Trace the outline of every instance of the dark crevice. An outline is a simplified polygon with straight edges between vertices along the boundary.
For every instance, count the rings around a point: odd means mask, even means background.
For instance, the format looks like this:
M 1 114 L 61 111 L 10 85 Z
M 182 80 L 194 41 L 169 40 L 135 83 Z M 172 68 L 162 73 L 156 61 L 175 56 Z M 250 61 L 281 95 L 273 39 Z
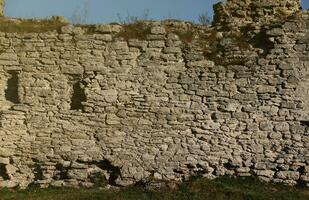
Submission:
M 263 30 L 257 34 L 249 41 L 253 46 L 254 48 L 258 48 L 263 50 L 263 54 L 262 52 L 261 56 L 264 57 L 269 54 L 270 50 L 273 49 L 274 49 L 274 43 L 270 41 L 269 37 L 266 32 L 266 30 Z
M 304 127 L 304 135 L 309 135 L 309 121 L 300 121 L 300 125 Z
M 300 123 L 302 126 L 309 127 L 309 121 L 300 121 Z
M 109 185 L 117 186 L 121 186 L 117 184 L 116 181 L 121 175 L 121 171 L 119 170 L 122 168 L 112 165 L 112 164 L 109 160 L 105 159 L 104 160 L 96 162 L 96 161 L 89 162 L 85 162 L 79 161 L 79 163 L 82 163 L 90 165 L 95 165 L 101 169 L 105 171 L 109 174 L 109 178 L 107 181 Z M 102 179 L 102 177 L 97 177 L 96 174 L 92 177 L 89 178 L 93 180 L 91 181 L 97 181 L 95 180 L 99 178 Z
M 59 172 L 56 176 L 57 180 L 61 180 L 68 179 L 68 168 L 65 167 L 61 164 L 57 164 L 56 167 L 57 171 Z
M 303 180 L 299 179 L 297 182 L 297 185 L 301 187 L 307 188 L 307 182 Z M 297 171 L 301 174 L 299 175 L 303 175 L 307 172 L 304 171 L 306 171 L 304 166 L 301 166 Z
M 71 105 L 70 103 L 71 110 L 83 110 L 83 102 L 86 102 L 86 97 L 84 88 L 85 84 L 82 80 L 81 82 L 81 78 L 77 77 L 73 77 L 73 91 L 71 99 Z
M 194 171 L 194 176 L 197 177 L 201 177 L 205 174 L 207 174 L 207 171 L 203 169 L 199 169 Z
M 173 172 L 177 174 L 184 174 L 184 172 L 182 170 L 178 169 L 174 169 Z
M 34 164 L 33 168 L 34 178 L 35 176 L 34 180 L 36 181 L 39 180 L 43 180 L 43 171 L 40 165 L 41 164 Z
M 186 164 L 186 167 L 191 170 L 195 169 L 195 166 L 191 164 Z
M 202 81 L 204 75 L 203 72 L 199 72 L 198 77 L 199 81 Z
M 10 178 L 8 174 L 7 173 L 7 172 L 6 168 L 4 164 L 0 164 L 0 177 L 1 177 L 5 180 L 9 180 Z
M 15 104 L 19 104 L 20 102 L 18 94 L 18 86 L 19 82 L 18 77 L 18 72 L 16 71 L 10 71 L 7 73 L 11 76 L 10 77 L 7 82 L 7 89 L 5 91 L 5 96 L 6 100 L 7 100 Z
M 110 175 L 109 179 L 108 180 L 109 184 L 112 185 L 117 186 L 116 180 L 117 180 L 119 176 L 120 178 L 121 173 L 120 168 L 121 167 L 113 166 L 110 161 L 105 159 L 98 163 L 98 167 L 100 167 L 102 169 L 107 171 Z
M 291 148 L 292 147 L 286 146 L 282 148 L 282 152 L 289 154 L 288 153 L 290 152 Z M 274 149 L 276 149 L 275 147 Z
M 228 170 L 234 170 L 235 169 L 235 165 L 234 167 L 231 163 L 224 163 L 223 167 L 224 165 L 224 169 L 225 168 Z
M 217 119 L 216 114 L 217 113 L 212 113 L 211 115 L 211 119 L 214 121 Z
M 300 174 L 305 174 L 305 168 L 306 167 L 302 166 L 296 171 L 300 172 Z

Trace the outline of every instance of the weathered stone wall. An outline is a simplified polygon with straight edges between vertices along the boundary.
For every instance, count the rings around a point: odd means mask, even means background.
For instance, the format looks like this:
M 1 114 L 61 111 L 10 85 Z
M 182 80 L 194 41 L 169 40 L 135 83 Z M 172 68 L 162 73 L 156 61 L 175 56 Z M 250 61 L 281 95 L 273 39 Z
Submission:
M 211 178 L 224 175 L 250 176 L 255 175 L 264 180 L 293 184 L 309 182 L 309 104 L 308 100 L 309 42 L 309 11 L 303 11 L 293 15 L 294 17 L 266 29 L 259 37 L 261 45 L 256 46 L 248 41 L 249 47 L 241 48 L 227 37 L 220 37 L 224 32 L 216 32 L 216 36 L 221 45 L 228 44 L 231 48 L 222 55 L 228 58 L 224 64 L 204 53 L 201 45 L 201 38 L 197 38 L 186 45 L 180 35 L 170 32 L 165 22 L 153 22 L 145 39 L 133 39 L 125 40 L 118 36 L 125 27 L 118 25 L 98 25 L 90 34 L 86 28 L 76 27 L 70 25 L 62 27 L 61 32 L 27 33 L 18 33 L 6 32 L 0 33 L 0 181 L 1 187 L 25 187 L 32 183 L 48 186 L 91 186 L 95 184 L 107 184 L 128 185 L 149 177 L 161 180 L 182 180 L 194 175 L 200 175 Z M 215 32 L 213 28 L 206 29 L 206 34 Z M 233 59 L 229 60 L 229 53 L 233 53 Z M 185 24 L 173 22 L 175 26 Z
M 225 28 L 227 24 L 231 25 L 227 28 L 235 28 L 249 24 L 253 24 L 257 26 L 263 24 L 267 24 L 272 23 L 277 21 L 281 21 L 287 18 L 292 15 L 299 10 L 301 4 L 300 0 L 246 0 L 226 0 L 213 6 L 216 14 L 214 18 L 214 24 L 218 27 L 224 26 Z

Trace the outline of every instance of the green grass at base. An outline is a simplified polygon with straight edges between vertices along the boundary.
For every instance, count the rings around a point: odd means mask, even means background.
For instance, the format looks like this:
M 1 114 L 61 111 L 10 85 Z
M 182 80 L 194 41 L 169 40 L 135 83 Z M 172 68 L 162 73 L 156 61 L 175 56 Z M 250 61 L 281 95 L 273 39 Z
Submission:
M 279 184 L 265 183 L 252 178 L 237 178 L 223 177 L 215 180 L 208 180 L 203 178 L 199 178 L 182 183 L 176 190 L 165 189 L 161 191 L 151 191 L 138 187 L 130 187 L 117 190 L 110 190 L 94 188 L 90 189 L 62 188 L 54 188 L 44 189 L 32 188 L 21 191 L 17 191 L 5 189 L 0 190 L 0 200 L 309 200 L 309 188 L 292 187 Z

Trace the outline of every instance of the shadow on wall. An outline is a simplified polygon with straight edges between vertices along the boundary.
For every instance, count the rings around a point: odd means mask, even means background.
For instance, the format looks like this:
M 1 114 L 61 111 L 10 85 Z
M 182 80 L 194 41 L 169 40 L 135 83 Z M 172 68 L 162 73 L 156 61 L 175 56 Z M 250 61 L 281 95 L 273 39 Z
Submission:
M 9 71 L 9 77 L 10 77 L 7 82 L 7 89 L 5 91 L 5 96 L 6 100 L 7 100 L 15 104 L 19 104 L 20 102 L 18 95 L 18 72 L 16 71 Z

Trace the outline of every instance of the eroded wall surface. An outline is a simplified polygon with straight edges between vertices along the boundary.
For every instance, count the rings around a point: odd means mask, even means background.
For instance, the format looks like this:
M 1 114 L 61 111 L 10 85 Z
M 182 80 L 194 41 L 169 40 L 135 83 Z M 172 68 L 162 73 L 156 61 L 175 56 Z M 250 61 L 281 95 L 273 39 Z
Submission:
M 257 176 L 264 180 L 292 184 L 309 182 L 309 103 L 308 99 L 309 71 L 309 34 L 308 11 L 301 11 L 292 18 L 274 27 L 268 26 L 262 36 L 260 43 L 271 42 L 271 46 L 264 49 L 253 47 L 243 50 L 236 46 L 225 55 L 234 61 L 223 64 L 205 56 L 198 40 L 185 45 L 177 34 L 170 33 L 162 23 L 153 23 L 146 40 L 136 39 L 125 40 L 115 36 L 123 28 L 119 25 L 101 25 L 96 27 L 96 31 L 90 34 L 80 27 L 64 26 L 60 32 L 32 33 L 0 33 L 0 179 L 1 187 L 25 187 L 33 183 L 45 186 L 91 186 L 95 184 L 103 184 L 130 185 L 148 177 L 163 180 L 182 180 L 191 176 L 199 175 L 211 178 L 224 175 Z M 234 62 L 237 57 L 241 62 Z

